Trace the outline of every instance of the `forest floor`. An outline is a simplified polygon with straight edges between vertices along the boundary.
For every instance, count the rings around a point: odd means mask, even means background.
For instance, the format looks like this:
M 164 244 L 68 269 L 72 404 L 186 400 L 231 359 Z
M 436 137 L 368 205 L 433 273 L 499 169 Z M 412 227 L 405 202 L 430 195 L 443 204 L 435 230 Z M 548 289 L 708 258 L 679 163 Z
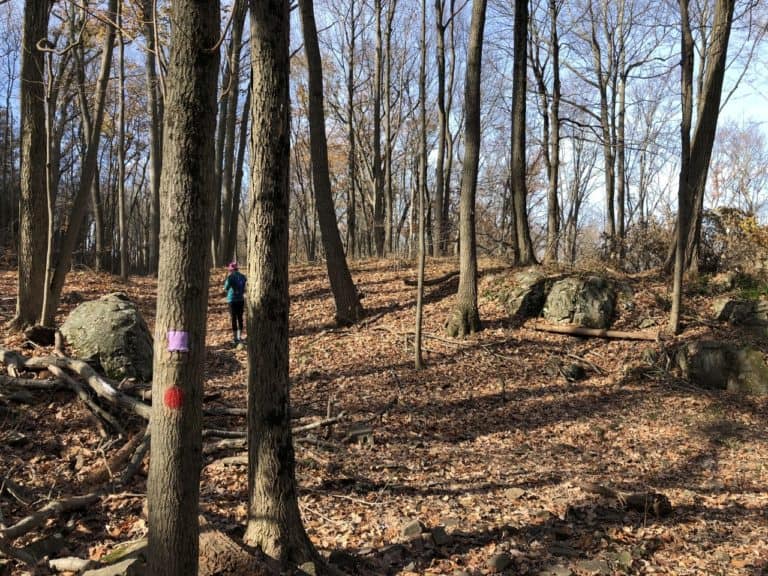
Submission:
M 354 262 L 353 273 L 369 318 L 358 326 L 338 329 L 333 323 L 333 305 L 324 266 L 291 267 L 291 349 L 292 407 L 297 427 L 326 417 L 328 410 L 346 415 L 336 426 L 314 430 L 317 443 L 301 442 L 296 447 L 301 509 L 310 538 L 323 553 L 342 550 L 340 568 L 356 574 L 581 574 L 768 575 L 768 432 L 768 400 L 694 388 L 663 368 L 644 365 L 645 351 L 667 349 L 671 342 L 612 340 L 552 334 L 535 330 L 533 320 L 514 322 L 488 293 L 489 277 L 506 271 L 502 263 L 485 261 L 481 265 L 480 309 L 484 330 L 462 341 L 443 337 L 458 277 L 426 289 L 424 316 L 426 368 L 414 371 L 412 341 L 416 289 L 403 283 L 414 271 L 401 261 Z M 24 505 L 4 492 L 0 497 L 0 511 L 9 526 L 50 498 L 83 493 L 80 478 L 124 443 L 101 439 L 90 414 L 70 391 L 36 392 L 32 404 L 0 403 L 0 473 L 22 485 L 35 502 Z M 98 559 L 121 542 L 142 538 L 147 529 L 143 508 L 146 482 L 146 465 L 126 492 L 106 497 L 86 510 L 63 515 L 14 543 L 18 547 L 56 533 L 64 534 L 66 548 L 58 554 Z M 232 347 L 226 307 L 219 287 L 224 275 L 218 269 L 212 274 L 205 383 L 206 408 L 246 406 L 246 350 Z M 242 536 L 246 519 L 247 467 L 221 463 L 226 451 L 207 455 L 201 479 L 201 510 L 209 522 L 236 540 Z M 133 277 L 125 286 L 109 275 L 74 271 L 67 280 L 62 316 L 79 302 L 119 290 L 128 293 L 153 327 L 156 286 L 152 279 Z M 648 275 L 625 279 L 633 288 L 632 305 L 622 307 L 615 329 L 636 331 L 642 322 L 664 326 L 668 287 L 660 276 Z M 711 297 L 700 293 L 686 296 L 686 331 L 676 341 L 706 337 L 745 338 L 766 353 L 766 341 L 739 333 L 711 321 Z M 653 491 L 668 496 L 673 512 L 664 517 L 624 509 L 620 501 L 584 488 L 589 482 L 628 492 Z M 17 279 L 14 271 L 0 271 L 0 323 L 13 316 Z M 586 379 L 571 383 L 548 367 L 577 358 L 588 367 Z M 25 349 L 23 337 L 0 330 L 0 346 L 29 356 L 51 353 L 45 349 Z M 206 416 L 205 428 L 243 430 L 247 424 L 242 416 Z M 437 277 L 456 268 L 455 262 L 440 259 L 429 263 L 427 277 Z M 143 422 L 136 417 L 124 423 L 132 433 L 141 433 Z M 372 431 L 355 442 L 344 438 L 363 426 Z M 7 572 L 24 574 L 18 564 L 6 562 Z

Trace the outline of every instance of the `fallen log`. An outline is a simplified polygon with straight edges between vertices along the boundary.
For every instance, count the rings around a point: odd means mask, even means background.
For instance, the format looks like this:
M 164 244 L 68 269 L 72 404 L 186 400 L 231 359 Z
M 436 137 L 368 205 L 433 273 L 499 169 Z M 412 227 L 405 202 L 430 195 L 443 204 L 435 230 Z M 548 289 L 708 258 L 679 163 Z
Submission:
M 119 435 L 124 436 L 125 432 L 122 427 L 112 415 L 103 409 L 91 399 L 81 384 L 67 374 L 58 366 L 50 365 L 48 368 L 50 372 L 56 376 L 63 382 L 67 384 L 78 397 L 91 411 L 97 419 L 98 423 L 105 422 L 109 424 Z M 102 425 L 100 432 L 102 437 L 107 437 L 108 435 Z
M 454 277 L 459 275 L 459 271 L 453 271 L 438 277 L 424 280 L 423 285 L 427 287 L 431 286 L 438 285 L 451 279 Z M 417 286 L 417 279 L 407 278 L 403 280 L 405 285 L 410 286 Z
M 661 338 L 658 333 L 654 333 L 635 331 L 634 332 L 605 329 L 598 329 L 564 325 L 563 326 L 539 324 L 533 324 L 533 329 L 539 331 L 577 336 L 594 337 L 612 339 L 637 340 L 646 341 L 657 341 Z

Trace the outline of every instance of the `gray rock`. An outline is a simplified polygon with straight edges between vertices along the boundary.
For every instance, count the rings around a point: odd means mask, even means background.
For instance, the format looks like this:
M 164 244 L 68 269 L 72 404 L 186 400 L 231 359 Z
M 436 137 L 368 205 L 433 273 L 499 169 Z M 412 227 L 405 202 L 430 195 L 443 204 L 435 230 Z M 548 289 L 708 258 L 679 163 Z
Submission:
M 550 567 L 546 568 L 538 572 L 538 576 L 573 576 L 573 572 L 570 568 L 560 565 Z
M 768 326 L 768 301 L 762 300 L 744 300 L 726 297 L 716 299 L 713 305 L 713 310 L 715 317 L 718 321 L 728 322 L 735 325 L 739 325 L 751 327 L 764 327 Z
M 416 538 L 420 537 L 420 536 L 424 530 L 424 526 L 419 520 L 414 520 L 409 522 L 404 525 L 401 531 L 401 535 L 405 538 L 409 539 Z
M 311 576 L 317 576 L 317 568 L 314 562 L 307 562 L 300 565 L 298 568 L 301 574 L 305 574 Z
M 544 317 L 555 323 L 569 323 L 588 328 L 608 328 L 614 319 L 616 295 L 612 283 L 606 279 L 599 276 L 590 276 L 585 278 L 571 277 L 555 282 L 546 298 L 542 312 Z
M 548 291 L 554 280 L 537 269 L 531 269 L 516 273 L 509 278 L 503 277 L 498 277 L 493 285 L 487 291 L 488 295 L 502 303 L 508 315 L 512 318 L 522 318 L 535 317 L 540 314 Z
M 100 364 L 107 376 L 114 379 L 135 378 L 146 382 L 152 380 L 153 339 L 146 324 L 137 308 L 125 294 L 113 293 L 94 301 L 85 302 L 72 311 L 62 326 L 61 331 L 69 344 L 81 358 L 96 361 Z
M 603 560 L 584 560 L 577 563 L 577 568 L 581 571 L 591 575 L 605 575 L 612 574 L 612 571 L 607 561 Z
M 510 555 L 505 553 L 496 554 L 489 559 L 487 563 L 487 567 L 492 570 L 498 572 L 502 571 L 508 567 L 512 563 L 512 559 Z
M 357 558 L 353 555 L 342 550 L 333 550 L 328 557 L 328 563 L 333 565 L 346 572 L 353 572 L 357 570 Z
M 434 544 L 439 547 L 451 545 L 452 540 L 451 536 L 447 534 L 446 529 L 442 526 L 437 526 L 432 529 L 431 533 Z
M 690 343 L 677 352 L 677 362 L 685 378 L 703 388 L 727 390 L 739 393 L 763 395 L 768 394 L 768 368 L 761 352 L 748 347 L 738 347 L 727 342 L 715 341 L 697 341 Z
M 130 558 L 120 562 L 96 569 L 83 571 L 83 576 L 127 576 L 131 571 L 131 567 L 135 564 L 141 563 L 139 558 Z

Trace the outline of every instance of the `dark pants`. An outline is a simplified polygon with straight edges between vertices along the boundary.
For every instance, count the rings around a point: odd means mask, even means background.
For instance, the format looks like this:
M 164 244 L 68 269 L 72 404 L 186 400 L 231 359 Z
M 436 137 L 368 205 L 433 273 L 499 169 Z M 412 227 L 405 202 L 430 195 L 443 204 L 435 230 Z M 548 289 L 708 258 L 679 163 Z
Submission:
M 233 333 L 234 333 L 238 330 L 243 330 L 243 323 L 244 301 L 238 301 L 229 303 L 229 308 L 231 320 L 231 324 Z

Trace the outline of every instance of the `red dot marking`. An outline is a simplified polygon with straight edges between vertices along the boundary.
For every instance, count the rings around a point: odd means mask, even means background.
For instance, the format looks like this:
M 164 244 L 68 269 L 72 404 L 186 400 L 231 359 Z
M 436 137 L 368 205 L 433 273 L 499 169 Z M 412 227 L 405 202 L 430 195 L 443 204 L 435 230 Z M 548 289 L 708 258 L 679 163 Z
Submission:
M 164 404 L 169 408 L 174 410 L 178 410 L 182 405 L 184 397 L 183 390 L 177 386 L 173 386 L 166 390 L 164 397 Z

